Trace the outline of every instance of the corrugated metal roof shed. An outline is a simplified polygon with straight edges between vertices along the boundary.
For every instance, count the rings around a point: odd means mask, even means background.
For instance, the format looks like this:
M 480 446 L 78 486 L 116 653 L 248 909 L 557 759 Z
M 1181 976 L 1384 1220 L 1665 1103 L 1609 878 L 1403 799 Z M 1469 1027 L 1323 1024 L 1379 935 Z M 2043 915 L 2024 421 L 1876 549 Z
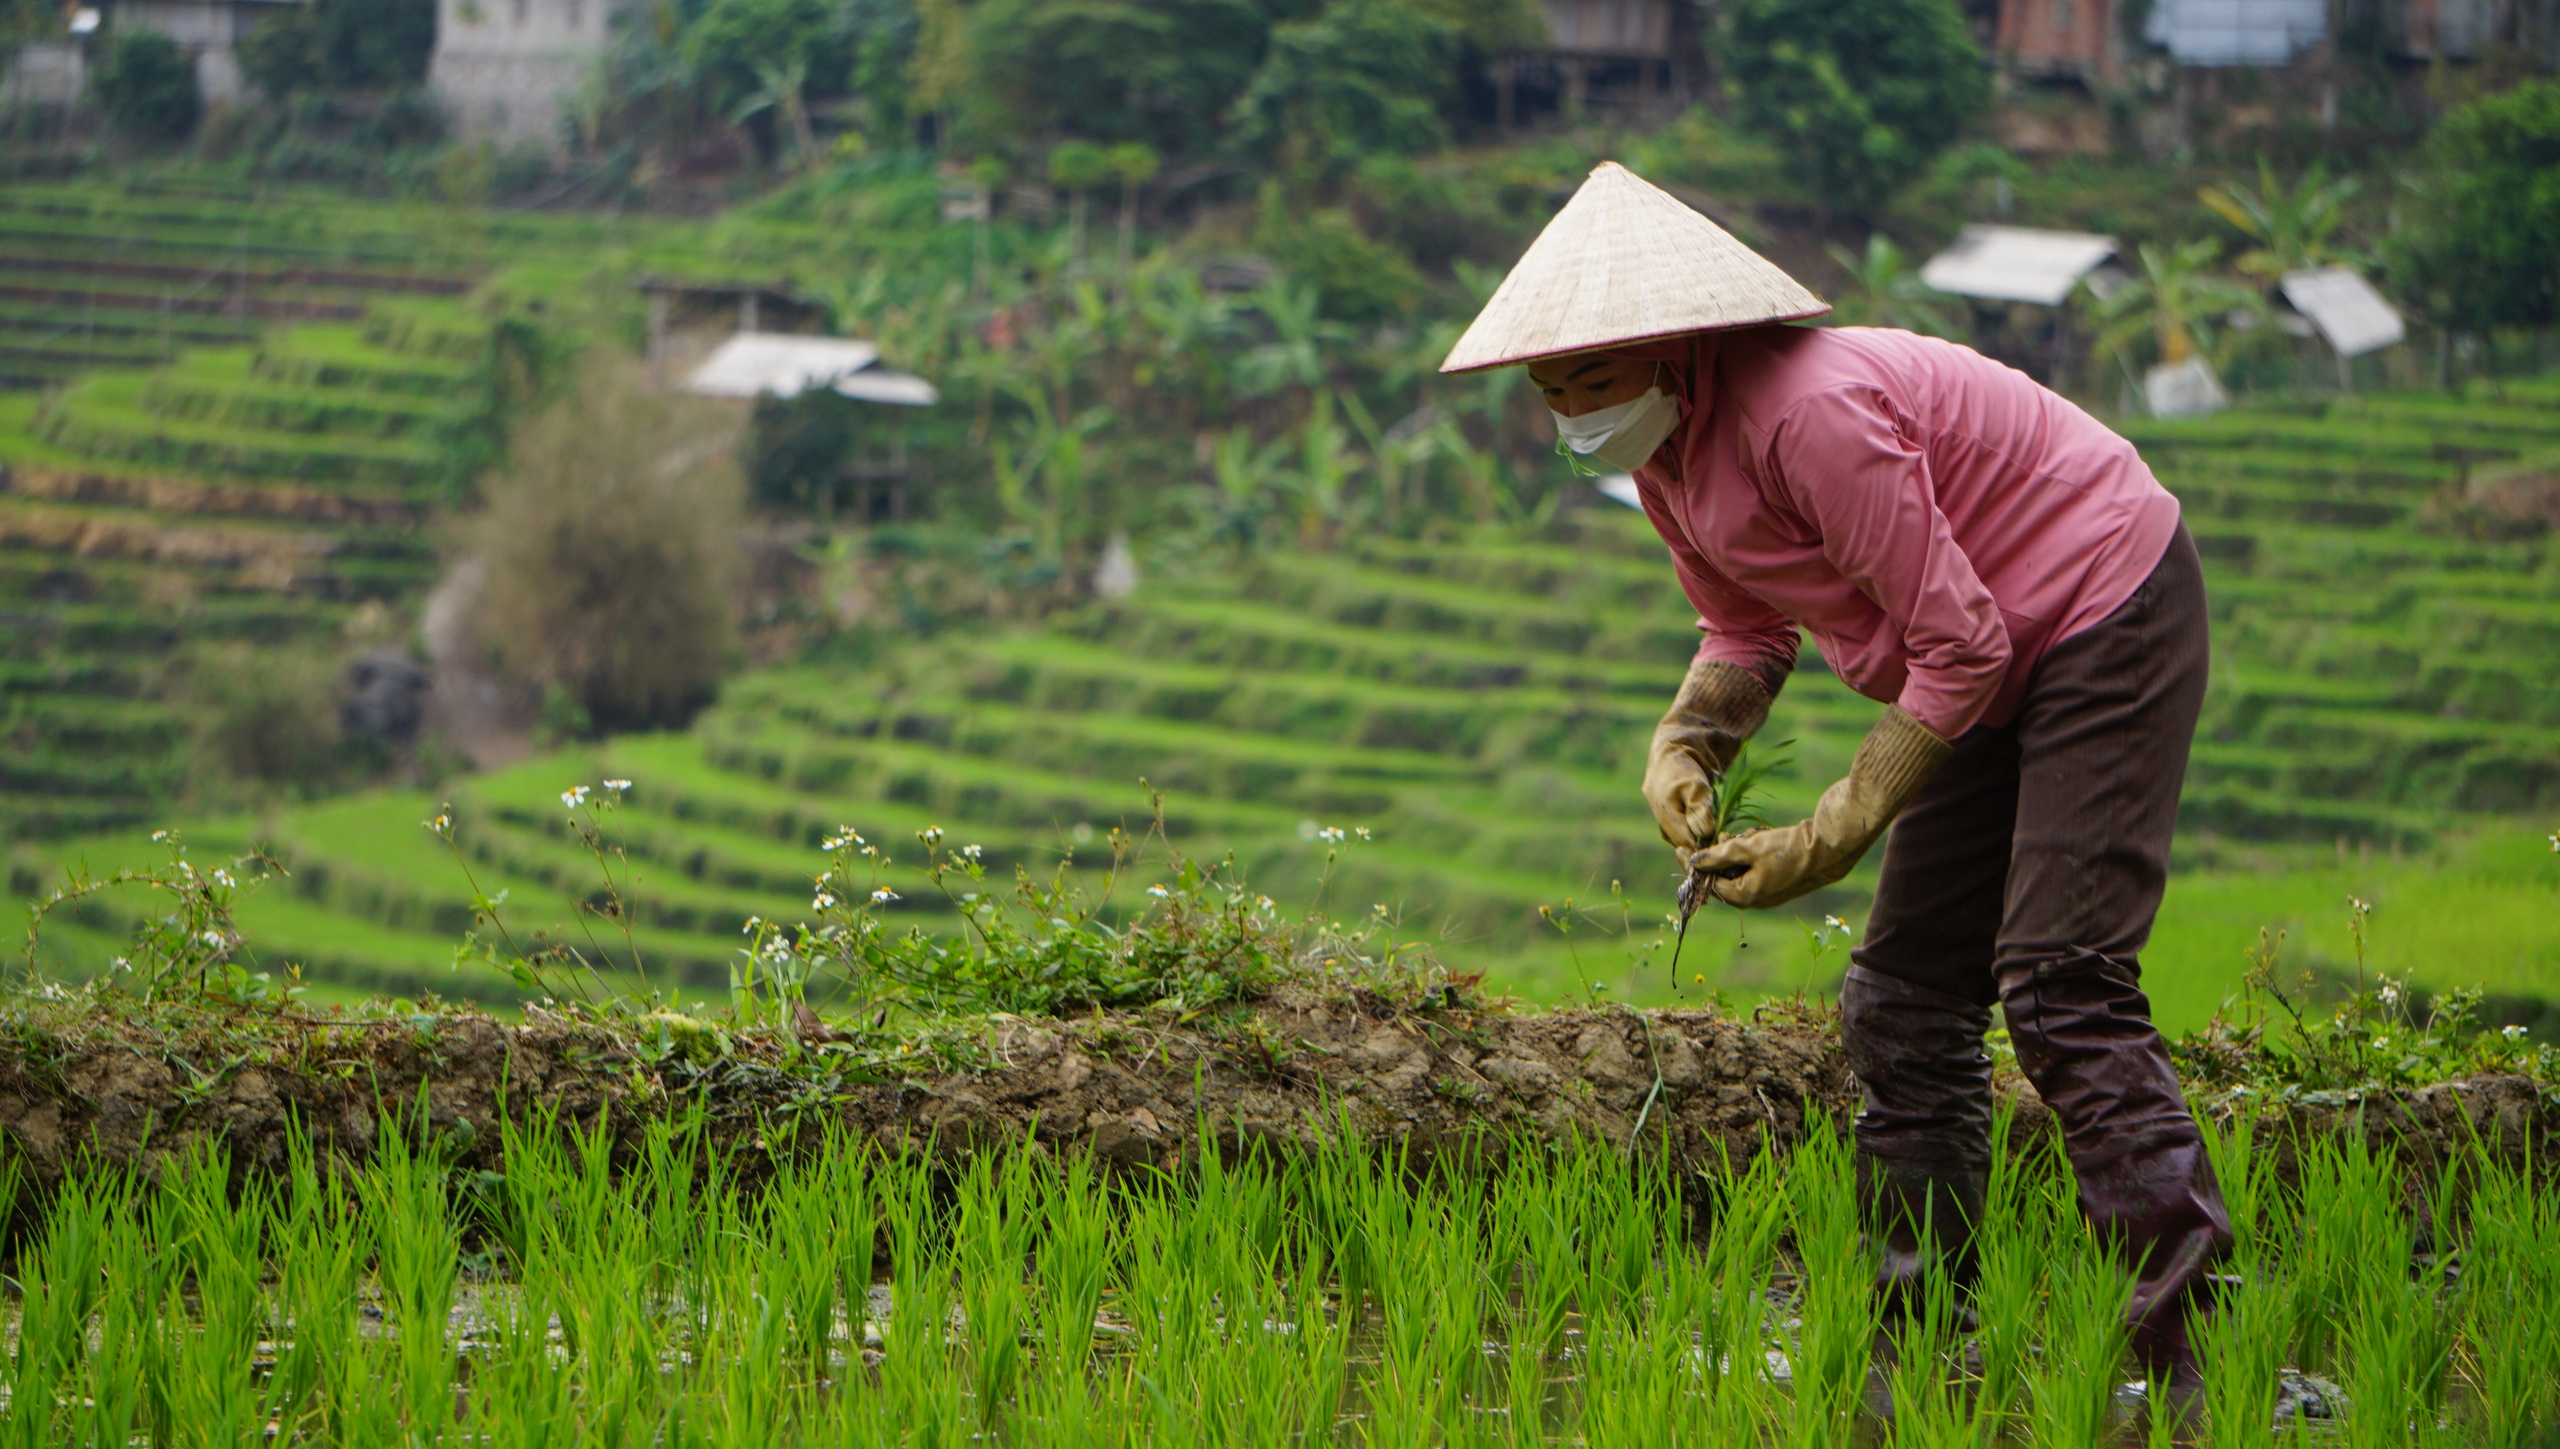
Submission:
M 2327 36 L 2328 0 L 2156 0 L 2145 21 L 2145 39 L 2168 50 L 2177 64 L 2202 67 L 2285 66 Z
M 743 331 L 727 340 L 685 380 L 685 389 L 700 395 L 749 399 L 766 393 L 788 399 L 811 387 L 828 386 L 875 363 L 881 352 L 870 342 Z
M 874 366 L 840 378 L 832 386 L 841 395 L 855 400 L 898 406 L 931 406 L 939 401 L 938 389 L 921 377 Z
M 2341 266 L 2287 273 L 2280 284 L 2287 300 L 2302 313 L 2342 357 L 2354 357 L 2404 341 L 2406 326 L 2398 310 L 2361 276 Z
M 2106 236 L 1993 225 L 1967 226 L 1954 242 L 1922 267 L 1921 278 L 1929 287 L 1955 295 L 2053 306 L 2062 303 L 2083 278 L 2117 252 L 2117 242 Z

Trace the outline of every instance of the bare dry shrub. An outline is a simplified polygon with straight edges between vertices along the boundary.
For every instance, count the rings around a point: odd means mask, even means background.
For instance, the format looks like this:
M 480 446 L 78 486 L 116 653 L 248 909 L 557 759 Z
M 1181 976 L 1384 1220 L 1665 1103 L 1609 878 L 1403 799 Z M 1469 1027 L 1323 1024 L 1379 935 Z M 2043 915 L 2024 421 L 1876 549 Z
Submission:
M 486 577 L 472 619 L 479 639 L 507 672 L 574 699 L 598 731 L 678 727 L 711 698 L 728 658 L 743 490 L 734 462 L 740 415 L 721 404 L 645 391 L 638 368 L 617 362 L 588 366 L 570 393 L 518 432 L 507 467 L 484 485 L 485 508 L 466 526 L 469 546 Z

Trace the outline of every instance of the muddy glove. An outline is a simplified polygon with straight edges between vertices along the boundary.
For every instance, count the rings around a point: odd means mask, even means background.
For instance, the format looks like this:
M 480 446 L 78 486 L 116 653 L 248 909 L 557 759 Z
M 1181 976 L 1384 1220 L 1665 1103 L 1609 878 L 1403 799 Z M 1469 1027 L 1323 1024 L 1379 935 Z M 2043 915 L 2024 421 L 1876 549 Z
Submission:
M 1728 767 L 1743 743 L 1765 723 L 1773 697 L 1752 673 L 1730 663 L 1699 661 L 1693 663 L 1676 698 L 1653 734 L 1642 790 L 1666 842 L 1686 851 L 1709 843 L 1713 837 L 1712 783 Z
M 1708 888 L 1718 899 L 1742 909 L 1777 906 L 1845 877 L 1908 801 L 1945 763 L 1954 747 L 1894 705 L 1886 711 L 1859 747 L 1848 776 L 1826 790 L 1810 819 L 1789 827 L 1752 831 L 1693 852 L 1687 860 L 1691 871 L 1708 877 Z

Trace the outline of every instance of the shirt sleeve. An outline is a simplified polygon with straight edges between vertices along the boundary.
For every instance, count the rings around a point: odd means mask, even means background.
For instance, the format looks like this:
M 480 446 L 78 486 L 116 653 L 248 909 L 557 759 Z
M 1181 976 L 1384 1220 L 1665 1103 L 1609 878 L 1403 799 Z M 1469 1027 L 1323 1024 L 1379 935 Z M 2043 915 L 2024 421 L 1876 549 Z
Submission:
M 1639 474 L 1639 497 L 1649 519 L 1670 550 L 1684 594 L 1696 610 L 1703 637 L 1694 658 L 1699 661 L 1729 663 L 1751 672 L 1774 698 L 1796 664 L 1802 642 L 1799 630 L 1790 619 L 1728 578 L 1692 546 L 1663 500 L 1658 483 Z
M 1951 524 L 1939 508 L 1926 454 L 1904 432 L 1888 399 L 1870 387 L 1845 387 L 1814 393 L 1791 405 L 1771 431 L 1766 451 L 1771 479 L 1817 529 L 1826 559 L 1885 614 L 1902 641 L 1909 671 L 1897 704 L 1941 738 L 1953 739 L 1979 722 L 2005 677 L 2012 658 L 2011 642 L 1996 601 L 1954 539 Z

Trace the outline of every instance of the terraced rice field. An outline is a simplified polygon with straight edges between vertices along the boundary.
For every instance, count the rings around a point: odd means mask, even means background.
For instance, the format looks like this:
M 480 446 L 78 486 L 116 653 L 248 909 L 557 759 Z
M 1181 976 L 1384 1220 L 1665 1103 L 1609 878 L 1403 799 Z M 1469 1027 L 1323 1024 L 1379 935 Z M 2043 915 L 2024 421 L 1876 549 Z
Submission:
M 806 666 L 748 675 L 688 735 L 628 738 L 465 782 L 452 792 L 482 886 L 507 890 L 520 922 L 574 932 L 599 879 L 557 794 L 613 776 L 638 782 L 610 827 L 638 865 L 642 955 L 716 993 L 747 918 L 804 915 L 820 839 L 848 823 L 893 849 L 931 825 L 983 845 L 1001 872 L 1099 859 L 1111 826 L 1144 826 L 1142 779 L 1168 796 L 1167 833 L 1186 851 L 1236 857 L 1260 889 L 1352 917 L 1374 911 L 1533 996 L 1580 995 L 1588 982 L 1653 1001 L 1669 995 L 1660 956 L 1631 970 L 1667 905 L 1670 873 L 1634 787 L 1648 730 L 1691 650 L 1692 622 L 1641 520 L 1604 506 L 1572 513 L 1542 538 L 1481 534 L 1423 543 L 1364 537 L 1331 554 L 1163 558 L 1138 596 L 1024 632 L 952 637 L 895 650 L 870 667 Z M 2430 851 L 2472 830 L 2560 806 L 2560 586 L 2542 541 L 2485 543 L 2418 524 L 2458 471 L 2440 448 L 2560 449 L 2560 383 L 2534 380 L 2461 397 L 2357 399 L 2180 425 L 2127 424 L 2187 506 L 2217 602 L 2217 677 L 2188 790 L 2189 856 L 2212 864 L 2175 884 L 2151 976 L 2165 1018 L 2193 1025 L 2232 989 L 2258 925 L 2290 930 L 2299 960 L 2352 966 L 2340 921 L 2349 889 L 2379 903 L 2375 964 L 2447 986 L 2482 980 L 2509 996 L 2560 995 L 2560 938 L 2534 861 L 2511 862 L 2459 891 Z M 247 915 L 266 951 L 347 986 L 502 995 L 505 984 L 452 973 L 452 943 L 470 920 L 463 874 L 416 825 L 437 798 L 368 796 L 192 832 L 204 850 L 267 840 L 297 872 Z M 1768 732 L 1793 744 L 1773 810 L 1799 812 L 1841 768 L 1873 714 L 1808 654 Z M 1762 923 L 1742 948 L 1730 916 L 1709 914 L 1692 934 L 1680 973 L 1746 989 L 1835 980 L 1839 954 L 1783 920 Z M 2485 937 L 2447 954 L 2421 924 L 2428 900 L 2459 901 Z M 922 881 L 894 878 L 898 915 L 932 927 L 949 919 Z M 1861 920 L 1872 868 L 1808 905 Z M 1540 913 L 1570 899 L 1583 916 L 1569 941 Z M 130 837 L 49 856 L 131 854 Z M 1333 844 L 1320 831 L 1364 826 L 1375 838 Z
M 356 1167 L 297 1137 L 281 1172 L 186 1148 L 155 1173 L 100 1173 L 64 1184 L 18 1248 L 0 1402 L 22 1442 L 805 1444 L 1668 1446 L 1925 1444 L 2544 1445 L 2560 1417 L 2548 1365 L 2560 1346 L 2560 1220 L 2535 1177 L 2493 1160 L 2407 1191 L 2401 1165 L 2365 1144 L 2309 1143 L 2288 1183 L 2245 1115 L 2212 1141 L 2238 1239 L 2219 1313 L 2197 1327 L 2203 1390 L 2186 1423 L 2151 1406 L 2117 1320 L 2132 1287 L 2038 1144 L 2002 1153 L 1976 1239 L 1981 1273 L 1967 1293 L 1938 1273 L 1889 1326 L 1880 1313 L 1846 1141 L 1831 1133 L 1689 1174 L 1595 1143 L 1561 1153 L 1514 1141 L 1495 1172 L 1457 1145 L 1429 1165 L 1396 1160 L 1353 1140 L 1304 1152 L 1208 1147 L 1183 1170 L 1110 1173 L 1084 1152 L 986 1149 L 945 1165 L 846 1139 L 820 1107 L 729 1148 L 656 1118 L 630 1128 L 506 1122 L 503 1171 L 458 1171 L 395 1120 L 369 1130 L 373 1160 Z
M 179 785 L 189 731 L 162 695 L 169 660 L 198 640 L 327 637 L 365 601 L 406 596 L 430 579 L 433 562 L 419 524 L 457 493 L 453 462 L 488 425 L 490 328 L 459 303 L 475 278 L 434 258 L 416 229 L 383 207 L 261 206 L 219 195 L 25 186 L 0 197 L 0 405 L 0 758 L 0 832 L 37 835 L 147 820 Z

